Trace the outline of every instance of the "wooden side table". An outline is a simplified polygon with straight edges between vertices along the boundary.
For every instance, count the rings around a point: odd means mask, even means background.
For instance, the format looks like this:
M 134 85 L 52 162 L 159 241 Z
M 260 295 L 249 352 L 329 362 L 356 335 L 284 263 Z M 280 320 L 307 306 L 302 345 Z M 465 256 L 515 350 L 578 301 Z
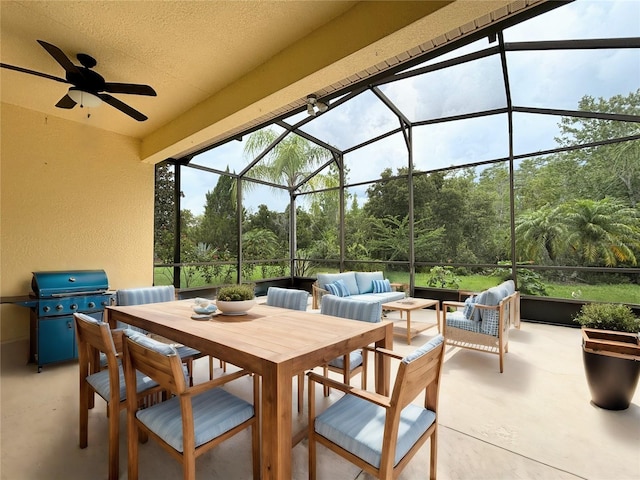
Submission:
M 409 297 L 404 299 L 382 304 L 383 310 L 390 310 L 402 312 L 406 312 L 406 328 L 396 324 L 405 322 L 397 322 L 394 326 L 394 334 L 402 335 L 406 335 L 408 345 L 411 345 L 411 339 L 423 331 L 436 326 L 440 332 L 440 304 L 439 300 L 415 298 Z M 417 310 L 431 307 L 435 307 L 436 313 L 436 323 L 422 323 L 418 325 L 411 326 L 411 312 Z

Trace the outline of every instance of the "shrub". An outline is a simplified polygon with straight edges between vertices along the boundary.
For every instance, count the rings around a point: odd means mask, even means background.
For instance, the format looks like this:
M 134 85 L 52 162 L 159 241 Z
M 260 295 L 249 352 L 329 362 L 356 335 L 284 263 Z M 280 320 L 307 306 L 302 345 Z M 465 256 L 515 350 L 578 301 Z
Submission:
M 431 287 L 446 288 L 459 289 L 459 278 L 455 275 L 452 267 L 435 266 L 430 269 L 428 274 L 427 285 Z
M 583 327 L 624 332 L 636 333 L 640 332 L 640 318 L 637 317 L 629 306 L 621 304 L 603 303 L 590 303 L 582 306 L 581 310 L 574 319 Z

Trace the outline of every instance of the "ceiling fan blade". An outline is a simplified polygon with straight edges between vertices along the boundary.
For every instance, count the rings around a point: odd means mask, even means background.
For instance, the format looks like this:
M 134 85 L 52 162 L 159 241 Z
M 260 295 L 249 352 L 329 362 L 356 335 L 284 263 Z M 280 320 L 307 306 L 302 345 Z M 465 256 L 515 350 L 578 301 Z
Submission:
M 152 87 L 146 85 L 123 83 L 120 83 L 106 82 L 104 91 L 112 93 L 134 94 L 137 95 L 158 96 L 155 91 Z
M 79 74 L 79 70 L 64 53 L 61 49 L 51 44 L 41 40 L 37 40 L 38 43 L 64 68 L 66 72 L 70 73 Z
M 68 109 L 72 109 L 76 104 L 76 102 L 67 94 L 59 100 L 57 104 L 55 106 L 59 108 Z
M 0 67 L 19 72 L 33 75 L 57 81 L 63 83 L 70 84 L 67 80 L 47 74 L 35 71 L 20 67 L 4 63 L 0 63 Z
M 138 121 L 145 121 L 148 117 L 126 104 L 112 96 L 108 94 L 102 93 L 97 94 L 103 101 L 107 103 L 126 114 Z

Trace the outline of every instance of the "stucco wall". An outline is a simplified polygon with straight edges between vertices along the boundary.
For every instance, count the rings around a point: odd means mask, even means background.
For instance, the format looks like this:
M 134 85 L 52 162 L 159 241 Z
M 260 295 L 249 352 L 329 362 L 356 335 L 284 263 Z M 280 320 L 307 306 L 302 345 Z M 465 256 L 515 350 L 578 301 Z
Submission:
M 154 166 L 139 161 L 139 140 L 103 131 L 84 124 L 75 123 L 3 103 L 0 112 L 0 293 L 2 297 L 28 294 L 30 290 L 31 272 L 45 270 L 84 269 L 105 269 L 112 289 L 153 284 L 153 242 Z M 29 309 L 3 304 L 0 311 L 0 341 L 4 342 L 29 337 Z

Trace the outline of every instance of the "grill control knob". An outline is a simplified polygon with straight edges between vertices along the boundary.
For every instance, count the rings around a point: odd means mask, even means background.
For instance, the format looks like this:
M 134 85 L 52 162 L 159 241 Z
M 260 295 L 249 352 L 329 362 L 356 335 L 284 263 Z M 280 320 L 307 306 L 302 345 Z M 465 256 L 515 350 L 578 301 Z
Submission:
M 95 307 L 95 303 L 93 302 L 88 302 L 88 308 L 93 308 Z
M 48 312 L 50 311 L 50 307 L 48 306 L 44 306 L 43 309 L 44 312 Z
M 63 305 L 59 304 L 55 306 L 56 310 L 60 311 L 63 310 L 64 306 L 63 308 Z
M 71 310 L 77 310 L 78 306 L 77 304 L 71 304 L 70 307 Z

